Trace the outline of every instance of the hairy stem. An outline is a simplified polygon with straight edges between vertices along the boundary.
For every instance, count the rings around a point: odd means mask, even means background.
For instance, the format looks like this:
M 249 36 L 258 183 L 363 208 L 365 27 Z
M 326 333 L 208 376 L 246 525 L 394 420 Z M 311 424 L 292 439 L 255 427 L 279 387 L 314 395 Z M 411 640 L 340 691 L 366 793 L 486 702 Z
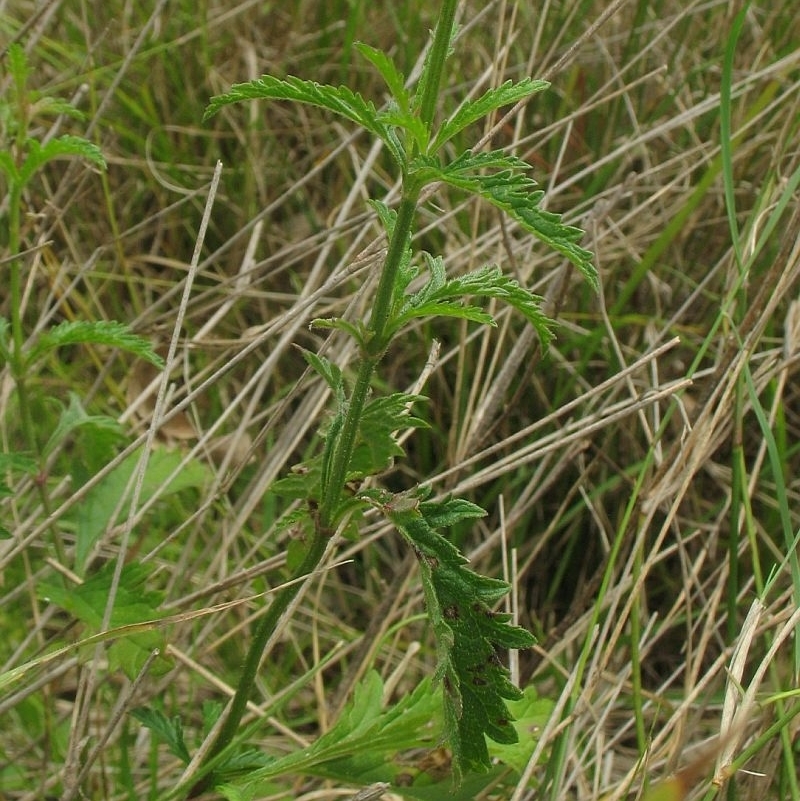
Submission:
M 369 322 L 367 338 L 357 370 L 356 380 L 346 406 L 343 423 L 334 446 L 329 474 L 321 492 L 321 500 L 312 541 L 303 562 L 295 573 L 292 582 L 278 593 L 254 632 L 236 692 L 219 733 L 204 763 L 205 768 L 233 743 L 252 692 L 263 653 L 282 616 L 303 585 L 303 579 L 315 571 L 324 555 L 327 543 L 337 525 L 337 511 L 355 446 L 360 423 L 374 373 L 389 343 L 388 331 L 397 276 L 409 242 L 422 184 L 404 176 L 403 192 L 386 258 L 382 268 L 373 309 Z M 429 63 L 420 88 L 421 96 L 420 116 L 430 131 L 436 106 L 458 0 L 444 0 L 436 27 Z M 189 793 L 193 798 L 214 785 L 216 777 L 213 768 L 197 782 Z

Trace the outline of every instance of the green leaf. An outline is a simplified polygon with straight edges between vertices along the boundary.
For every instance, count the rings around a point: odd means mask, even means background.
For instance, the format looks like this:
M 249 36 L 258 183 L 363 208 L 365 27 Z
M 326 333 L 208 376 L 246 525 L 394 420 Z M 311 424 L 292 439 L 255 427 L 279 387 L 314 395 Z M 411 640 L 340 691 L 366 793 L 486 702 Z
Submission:
M 419 562 L 426 604 L 436 640 L 438 660 L 436 678 L 442 681 L 444 692 L 445 734 L 452 748 L 456 780 L 471 770 L 484 771 L 491 766 L 485 736 L 499 743 L 515 743 L 519 739 L 505 701 L 521 698 L 522 693 L 510 681 L 499 655 L 505 650 L 531 647 L 535 641 L 530 632 L 509 623 L 510 615 L 494 612 L 492 608 L 510 589 L 505 582 L 478 575 L 467 567 L 467 561 L 453 544 L 435 530 L 484 515 L 483 510 L 467 501 L 452 498 L 434 502 L 425 501 L 412 495 L 392 496 L 387 492 L 381 507 L 412 547 Z
M 127 351 L 159 368 L 163 368 L 163 360 L 156 354 L 149 340 L 132 333 L 127 325 L 114 321 L 66 321 L 41 334 L 27 354 L 26 358 L 28 366 L 51 351 L 62 346 L 78 344 L 92 344 L 105 345 Z
M 80 157 L 105 170 L 106 164 L 101 152 L 96 145 L 80 137 L 69 135 L 64 135 L 42 144 L 37 140 L 29 139 L 26 143 L 28 152 L 20 170 L 18 178 L 21 184 L 25 185 L 42 166 L 50 161 L 61 158 Z
M 146 707 L 140 707 L 131 711 L 132 716 L 153 733 L 157 740 L 167 745 L 170 752 L 177 757 L 185 764 L 189 764 L 191 757 L 184 741 L 182 725 L 179 715 L 169 719 L 162 711 Z
M 60 98 L 39 95 L 31 107 L 31 116 L 47 115 L 59 115 L 68 116 L 74 119 L 81 120 L 85 119 L 86 115 L 68 101 Z
M 342 318 L 316 318 L 311 321 L 310 326 L 316 328 L 331 330 L 340 330 L 351 336 L 361 348 L 365 348 L 372 335 L 360 320 L 354 324 Z
M 397 442 L 395 434 L 399 431 L 408 428 L 429 428 L 428 424 L 422 419 L 411 414 L 410 407 L 415 403 L 427 400 L 422 396 L 403 393 L 393 393 L 387 396 L 372 399 L 365 405 L 359 427 L 359 433 L 348 471 L 348 480 L 358 480 L 384 471 L 392 465 L 394 458 L 404 456 L 404 451 Z
M 6 150 L 0 150 L 0 169 L 7 177 L 9 184 L 16 186 L 21 186 L 20 173 L 10 151 Z
M 538 208 L 545 192 L 536 189 L 536 182 L 523 173 L 531 168 L 525 161 L 498 151 L 475 154 L 466 152 L 445 167 L 433 159 L 425 157 L 417 158 L 411 166 L 411 173 L 426 183 L 439 181 L 483 198 L 507 214 L 523 228 L 562 254 L 574 264 L 594 289 L 598 287 L 597 273 L 592 263 L 592 253 L 578 245 L 584 233 L 581 229 L 563 224 L 561 215 Z M 496 172 L 482 172 L 493 168 Z
M 80 427 L 89 426 L 95 428 L 101 428 L 122 435 L 123 431 L 122 426 L 114 419 L 108 416 L 88 415 L 85 410 L 78 396 L 74 392 L 69 392 L 69 405 L 63 409 L 56 427 L 44 447 L 43 452 L 45 456 L 51 454 L 67 437 L 71 432 Z
M 245 100 L 266 99 L 294 101 L 323 108 L 356 123 L 382 140 L 396 161 L 402 166 L 406 163 L 403 149 L 391 125 L 386 122 L 384 114 L 377 110 L 373 103 L 345 86 L 324 85 L 292 76 L 282 80 L 266 74 L 260 78 L 246 83 L 234 84 L 229 92 L 212 98 L 204 114 L 204 121 L 214 115 L 224 106 Z
M 499 299 L 517 309 L 535 328 L 545 347 L 552 340 L 551 321 L 541 310 L 542 299 L 521 286 L 518 282 L 504 275 L 499 268 L 489 265 L 467 274 L 447 280 L 442 259 L 424 254 L 431 276 L 429 282 L 418 292 L 408 296 L 398 314 L 392 321 L 392 330 L 397 331 L 412 318 L 442 315 L 457 317 L 491 325 L 495 324 L 492 316 L 473 305 L 462 306 L 460 302 L 463 297 L 483 297 Z
M 301 349 L 302 355 L 309 364 L 325 381 L 334 393 L 337 400 L 344 400 L 344 383 L 341 369 L 336 365 L 326 358 L 305 349 Z
M 99 631 L 102 622 L 114 572 L 114 563 L 108 563 L 81 584 L 67 584 L 63 577 L 55 576 L 37 584 L 37 594 L 41 599 L 56 604 L 84 623 L 94 632 Z M 149 569 L 138 563 L 130 563 L 123 568 L 118 587 L 110 624 L 112 628 L 155 620 L 164 615 L 159 609 L 161 594 L 145 588 L 150 576 Z M 134 679 L 154 649 L 163 651 L 165 640 L 164 633 L 154 626 L 152 629 L 121 637 L 111 644 L 108 653 L 112 671 L 121 668 L 129 678 Z M 162 671 L 169 666 L 164 659 L 160 667 Z
M 428 681 L 424 680 L 415 690 L 405 695 L 392 707 L 383 708 L 383 683 L 377 671 L 370 671 L 356 687 L 351 701 L 331 728 L 308 747 L 271 761 L 269 765 L 254 771 L 242 782 L 235 785 L 238 791 L 246 794 L 242 797 L 257 797 L 274 777 L 289 774 L 326 776 L 330 773 L 340 775 L 345 765 L 357 765 L 360 772 L 365 770 L 368 765 L 374 768 L 385 763 L 388 756 L 405 749 L 416 748 L 423 742 L 434 740 L 439 734 L 440 724 L 436 709 L 439 702 Z
M 76 530 L 75 570 L 80 574 L 85 569 L 86 560 L 99 537 L 121 516 L 125 515 L 129 507 L 129 498 L 125 499 L 120 509 L 120 500 L 130 485 L 132 474 L 139 462 L 139 450 L 129 456 L 90 490 L 72 512 L 70 518 Z M 210 479 L 210 471 L 207 466 L 196 460 L 183 464 L 183 454 L 159 446 L 150 455 L 144 477 L 142 496 L 147 499 L 156 494 L 162 499 L 185 489 L 204 486 Z
M 8 47 L 7 54 L 8 72 L 13 77 L 19 97 L 21 97 L 24 92 L 29 72 L 27 60 L 27 55 L 23 46 L 17 42 Z
M 488 90 L 479 98 L 463 103 L 449 119 L 443 123 L 433 140 L 428 153 L 432 155 L 454 136 L 469 125 L 483 118 L 493 111 L 505 105 L 511 105 L 533 94 L 547 89 L 550 85 L 548 81 L 527 78 L 517 83 L 508 81 L 500 86 Z
M 11 360 L 11 356 L 9 335 L 10 325 L 9 321 L 5 318 L 0 317 L 0 358 L 2 362 L 7 363 Z M 4 155 L 1 152 L 0 155 Z
M 394 62 L 388 54 L 363 42 L 356 42 L 355 47 L 361 55 L 369 61 L 379 72 L 383 78 L 392 97 L 402 112 L 409 113 L 411 97 L 405 87 L 405 77 L 397 68 Z
M 491 757 L 501 761 L 513 769 L 520 775 L 524 772 L 538 743 L 537 733 L 542 730 L 550 718 L 555 705 L 552 699 L 539 697 L 534 687 L 530 686 L 523 689 L 523 698 L 508 701 L 507 705 L 513 716 L 513 723 L 518 735 L 518 743 L 489 743 L 489 752 Z

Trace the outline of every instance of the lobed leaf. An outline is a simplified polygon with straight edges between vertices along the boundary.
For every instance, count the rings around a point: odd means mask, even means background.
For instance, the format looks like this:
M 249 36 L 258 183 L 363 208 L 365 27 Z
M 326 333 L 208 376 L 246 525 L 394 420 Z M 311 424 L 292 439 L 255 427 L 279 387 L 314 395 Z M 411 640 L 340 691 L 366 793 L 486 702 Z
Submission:
M 189 752 L 184 740 L 181 720 L 179 716 L 168 718 L 162 711 L 146 707 L 142 707 L 132 710 L 131 715 L 146 728 L 152 731 L 157 740 L 167 745 L 170 752 L 181 760 L 184 764 L 188 764 L 191 759 Z
M 95 631 L 101 626 L 114 572 L 114 563 L 109 563 L 79 584 L 68 584 L 62 576 L 54 576 L 37 584 L 37 593 L 39 597 L 62 608 Z M 111 619 L 112 628 L 156 620 L 164 615 L 160 610 L 161 594 L 145 588 L 150 576 L 150 570 L 137 563 L 129 563 L 123 569 L 117 591 L 115 604 Z M 154 649 L 164 650 L 165 638 L 164 631 L 153 628 L 118 638 L 109 648 L 109 658 L 113 669 L 121 669 L 133 680 Z M 159 667 L 162 672 L 167 664 L 165 660 Z
M 24 186 L 42 166 L 50 161 L 61 158 L 80 157 L 103 169 L 107 166 L 101 151 L 96 145 L 80 137 L 69 135 L 62 135 L 43 144 L 33 138 L 26 141 L 27 154 L 18 174 L 18 180 Z
M 260 99 L 287 100 L 308 104 L 328 110 L 357 124 L 380 138 L 386 145 L 390 153 L 401 166 L 405 165 L 404 151 L 396 133 L 386 119 L 385 113 L 379 111 L 371 101 L 367 101 L 358 93 L 345 86 L 325 85 L 291 76 L 281 79 L 264 74 L 261 78 L 245 83 L 234 84 L 228 93 L 212 97 L 204 115 L 204 121 L 214 115 L 224 106 L 245 100 Z
M 505 701 L 521 698 L 521 691 L 511 683 L 499 655 L 507 648 L 528 648 L 536 642 L 530 632 L 509 623 L 510 615 L 493 612 L 492 606 L 509 591 L 506 582 L 478 575 L 467 566 L 467 561 L 454 545 L 435 530 L 486 514 L 482 509 L 464 500 L 451 498 L 433 502 L 408 496 L 395 496 L 385 493 L 381 507 L 412 547 L 419 562 L 426 604 L 436 640 L 438 663 L 436 678 L 442 681 L 444 693 L 445 734 L 452 748 L 456 780 L 469 770 L 486 771 L 491 765 L 485 737 L 501 743 L 516 743 L 518 737 Z
M 413 318 L 437 315 L 447 315 L 494 325 L 494 320 L 489 314 L 472 305 L 463 306 L 459 303 L 463 297 L 483 297 L 499 299 L 517 309 L 535 328 L 544 346 L 552 340 L 551 321 L 541 310 L 542 299 L 521 286 L 517 281 L 504 275 L 498 267 L 489 265 L 463 276 L 446 279 L 442 258 L 425 255 L 431 276 L 430 280 L 420 291 L 409 296 L 393 322 L 393 328 L 396 330 Z
M 524 229 L 569 259 L 580 271 L 593 288 L 599 287 L 597 273 L 592 263 L 592 253 L 578 245 L 584 234 L 581 229 L 561 223 L 561 215 L 538 208 L 545 192 L 536 189 L 536 182 L 523 173 L 531 168 L 522 160 L 499 151 L 475 154 L 466 152 L 444 167 L 431 158 L 417 158 L 411 168 L 412 172 L 426 182 L 439 181 L 483 198 L 510 216 Z M 496 172 L 481 172 L 493 168 Z
M 252 772 L 243 784 L 217 786 L 229 798 L 236 797 L 227 793 L 235 787 L 236 791 L 246 793 L 245 797 L 256 797 L 271 788 L 270 779 L 287 774 L 298 774 L 325 776 L 329 773 L 328 764 L 335 765 L 333 773 L 338 774 L 350 759 L 357 764 L 362 773 L 368 765 L 374 769 L 384 764 L 388 756 L 405 749 L 418 747 L 421 741 L 436 736 L 438 729 L 434 695 L 428 681 L 424 681 L 410 693 L 401 697 L 396 704 L 386 708 L 383 701 L 384 687 L 379 674 L 372 669 L 356 687 L 352 699 L 333 726 L 308 747 L 271 761 L 268 765 Z
M 86 426 L 105 429 L 116 434 L 123 435 L 123 429 L 119 422 L 113 418 L 103 415 L 89 415 L 84 408 L 79 396 L 73 392 L 69 392 L 69 405 L 62 409 L 58 422 L 43 449 L 43 455 L 48 456 L 64 441 L 69 434 L 78 428 Z
M 550 85 L 548 81 L 526 78 L 522 81 L 515 83 L 509 80 L 500 86 L 489 89 L 479 98 L 463 103 L 449 119 L 444 122 L 438 131 L 428 151 L 429 154 L 434 154 L 450 139 L 471 124 L 485 117 L 494 110 L 506 105 L 511 105 L 535 93 L 547 89 Z

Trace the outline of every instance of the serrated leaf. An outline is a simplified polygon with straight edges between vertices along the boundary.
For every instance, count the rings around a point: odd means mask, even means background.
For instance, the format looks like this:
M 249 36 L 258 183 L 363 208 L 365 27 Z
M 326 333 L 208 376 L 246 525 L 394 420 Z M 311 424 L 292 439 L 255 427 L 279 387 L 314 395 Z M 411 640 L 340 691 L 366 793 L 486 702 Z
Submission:
M 51 351 L 62 346 L 77 344 L 90 344 L 105 345 L 123 350 L 145 360 L 159 368 L 163 368 L 163 359 L 155 353 L 151 344 L 148 340 L 133 333 L 127 325 L 114 321 L 67 321 L 57 325 L 41 334 L 26 355 L 26 363 L 30 365 Z
M 335 397 L 342 400 L 344 399 L 344 384 L 342 372 L 340 368 L 325 357 L 314 353 L 305 349 L 300 349 L 304 358 L 320 377 L 322 377 L 334 393 Z
M 273 761 L 268 765 L 252 772 L 243 783 L 234 785 L 249 798 L 259 794 L 259 787 L 267 788 L 269 780 L 285 774 L 328 776 L 327 764 L 335 764 L 334 773 L 338 775 L 350 759 L 357 760 L 362 770 L 366 758 L 374 767 L 383 764 L 388 756 L 402 750 L 419 746 L 420 742 L 437 737 L 439 727 L 436 712 L 437 701 L 428 681 L 424 680 L 415 690 L 401 697 L 397 703 L 387 708 L 383 704 L 384 686 L 378 673 L 373 670 L 356 686 L 352 699 L 333 726 L 308 747 Z
M 379 72 L 383 78 L 392 97 L 403 112 L 409 112 L 410 96 L 405 87 L 405 77 L 398 69 L 390 56 L 383 51 L 362 42 L 356 42 L 355 47 L 361 55 L 369 61 Z
M 467 567 L 467 561 L 454 545 L 436 531 L 437 527 L 454 524 L 483 514 L 483 510 L 464 500 L 450 499 L 435 502 L 421 501 L 417 506 L 388 497 L 383 510 L 411 545 L 418 558 L 427 608 L 437 643 L 438 664 L 436 677 L 443 682 L 444 694 L 445 733 L 453 752 L 456 779 L 471 770 L 485 771 L 491 766 L 485 736 L 501 743 L 517 743 L 517 736 L 506 701 L 521 698 L 521 692 L 510 681 L 498 654 L 507 648 L 528 648 L 536 642 L 529 632 L 509 623 L 510 615 L 494 612 L 491 607 L 509 591 L 508 585 L 502 581 L 481 576 Z
M 465 297 L 482 297 L 499 299 L 515 308 L 534 326 L 542 342 L 546 346 L 552 338 L 551 326 L 552 322 L 541 310 L 542 299 L 521 286 L 517 281 L 504 275 L 499 268 L 489 265 L 462 276 L 446 279 L 443 262 L 440 257 L 432 258 L 425 254 L 431 277 L 421 290 L 407 297 L 399 313 L 392 321 L 392 330 L 398 330 L 412 318 L 442 315 L 462 318 L 485 324 L 495 325 L 492 316 L 473 305 L 461 306 L 461 300 Z
M 47 96 L 38 96 L 36 100 L 31 107 L 31 116 L 48 114 L 51 115 L 63 115 L 79 120 L 85 119 L 85 114 L 68 101 L 63 99 Z
M 348 470 L 348 480 L 355 480 L 379 473 L 390 467 L 394 458 L 405 454 L 397 442 L 395 436 L 398 431 L 408 428 L 429 428 L 428 423 L 410 413 L 410 407 L 414 404 L 425 400 L 424 396 L 412 395 L 405 393 L 393 393 L 387 396 L 372 399 L 365 405 L 359 427 L 359 433 Z
M 511 105 L 535 93 L 547 89 L 551 84 L 547 81 L 527 78 L 515 83 L 509 80 L 500 86 L 488 90 L 479 98 L 463 103 L 449 119 L 444 122 L 436 134 L 428 152 L 432 155 L 454 136 L 469 125 L 483 118 L 493 111 L 505 105 Z
M 370 333 L 362 322 L 351 323 L 343 318 L 315 318 L 310 322 L 310 327 L 331 330 L 340 330 L 351 336 L 361 348 L 365 347 L 370 339 Z
M 188 749 L 185 744 L 180 716 L 169 718 L 161 711 L 147 707 L 140 707 L 131 711 L 132 716 L 153 733 L 157 740 L 165 744 L 171 753 L 180 759 L 183 763 L 188 765 L 191 759 Z
M 561 223 L 561 215 L 538 208 L 544 194 L 537 186 L 536 182 L 524 173 L 531 168 L 525 161 L 498 151 L 475 154 L 466 152 L 444 167 L 433 159 L 420 157 L 411 165 L 411 172 L 426 183 L 439 181 L 483 198 L 510 216 L 524 229 L 562 254 L 576 266 L 595 290 L 598 286 L 597 273 L 592 263 L 592 253 L 578 245 L 584 234 L 581 229 Z M 481 172 L 488 169 L 496 172 Z
M 508 701 L 508 706 L 514 718 L 513 724 L 518 734 L 518 743 L 496 743 L 492 742 L 488 744 L 491 757 L 500 761 L 512 768 L 521 775 L 524 771 L 538 743 L 537 733 L 543 730 L 553 711 L 555 704 L 552 699 L 540 697 L 533 686 L 524 688 L 522 698 Z
M 281 79 L 265 74 L 261 78 L 245 83 L 234 84 L 227 93 L 212 98 L 204 114 L 205 121 L 227 105 L 245 100 L 264 99 L 296 101 L 328 110 L 359 125 L 381 139 L 400 166 L 405 165 L 405 155 L 395 132 L 372 102 L 366 100 L 358 93 L 345 86 L 325 85 L 291 76 Z
M 26 143 L 27 155 L 20 169 L 18 178 L 22 185 L 26 184 L 35 173 L 45 164 L 53 160 L 70 157 L 80 157 L 103 169 L 107 166 L 99 148 L 92 143 L 80 137 L 69 135 L 64 135 L 42 144 L 37 140 L 29 139 Z

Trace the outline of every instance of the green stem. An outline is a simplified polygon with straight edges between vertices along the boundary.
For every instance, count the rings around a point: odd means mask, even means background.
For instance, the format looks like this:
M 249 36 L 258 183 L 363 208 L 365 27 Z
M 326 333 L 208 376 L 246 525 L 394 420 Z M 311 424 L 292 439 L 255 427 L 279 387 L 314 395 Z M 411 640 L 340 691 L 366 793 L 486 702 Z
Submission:
M 294 573 L 293 578 L 277 595 L 256 627 L 242 670 L 238 685 L 224 722 L 204 762 L 206 766 L 231 745 L 238 731 L 254 686 L 259 666 L 266 646 L 284 613 L 305 583 L 305 579 L 315 570 L 322 558 L 329 539 L 320 528 L 313 534 L 313 540 L 303 561 Z M 207 774 L 194 785 L 189 793 L 189 797 L 195 797 L 213 786 L 215 778 L 213 771 Z
M 404 194 L 399 206 L 394 229 L 376 293 L 375 304 L 371 315 L 365 352 L 360 362 L 355 383 L 347 405 L 341 431 L 334 447 L 330 473 L 322 492 L 320 519 L 323 528 L 335 528 L 336 508 L 346 481 L 361 419 L 375 369 L 388 344 L 386 333 L 390 319 L 392 299 L 398 272 L 409 240 L 414 218 L 419 190 Z
M 252 691 L 263 653 L 282 616 L 303 585 L 305 580 L 318 566 L 337 524 L 337 510 L 346 481 L 364 408 L 376 368 L 388 346 L 392 335 L 390 328 L 393 299 L 399 270 L 409 243 L 422 184 L 403 175 L 403 192 L 385 261 L 382 268 L 366 338 L 351 396 L 347 402 L 341 429 L 333 448 L 330 470 L 321 491 L 320 506 L 311 545 L 292 582 L 278 593 L 255 630 L 237 688 L 224 722 L 201 767 L 205 773 L 189 792 L 190 797 L 194 797 L 213 785 L 216 778 L 212 764 L 234 741 Z M 428 65 L 420 89 L 421 95 L 420 116 L 430 133 L 436 107 L 458 0 L 444 0 L 438 19 Z

